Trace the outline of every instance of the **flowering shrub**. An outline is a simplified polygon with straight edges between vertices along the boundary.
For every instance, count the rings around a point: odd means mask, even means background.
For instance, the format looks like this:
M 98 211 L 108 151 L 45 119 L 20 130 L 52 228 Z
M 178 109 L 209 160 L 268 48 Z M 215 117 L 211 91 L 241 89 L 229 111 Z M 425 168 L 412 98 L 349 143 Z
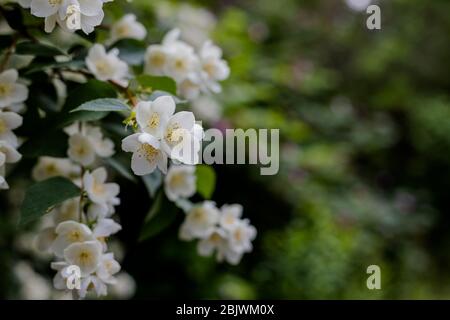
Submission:
M 51 267 L 56 272 L 52 283 L 57 290 L 68 290 L 73 266 L 79 267 L 80 285 L 73 290 L 74 297 L 84 298 L 90 294 L 99 297 L 108 295 L 110 287 L 116 285 L 121 276 L 119 260 L 110 249 L 110 238 L 123 228 L 115 211 L 120 203 L 120 185 L 112 181 L 117 174 L 131 180 L 142 179 L 156 201 L 139 238 L 146 239 L 146 230 L 154 215 L 165 215 L 160 202 L 167 201 L 186 212 L 179 234 L 180 240 L 197 240 L 198 254 L 204 256 L 216 255 L 217 260 L 237 265 L 244 254 L 251 251 L 256 230 L 243 215 L 243 206 L 225 204 L 220 209 L 210 199 L 215 183 L 214 171 L 209 167 L 198 164 L 204 133 L 193 112 L 186 110 L 186 106 L 221 91 L 220 82 L 228 78 L 230 70 L 220 48 L 208 39 L 196 48 L 181 39 L 179 29 L 170 30 L 159 44 L 149 44 L 146 30 L 133 14 L 126 14 L 112 24 L 103 40 L 95 36 L 96 28 L 100 28 L 105 15 L 103 7 L 116 5 L 106 0 L 51 1 L 19 0 L 20 7 L 13 4 L 2 5 L 1 10 L 11 30 L 2 40 L 3 57 L 0 78 L 0 189 L 8 189 L 7 170 L 24 156 L 36 162 L 30 174 L 36 182 L 28 188 L 21 208 L 20 226 L 44 220 L 36 238 L 36 248 L 53 256 Z M 30 15 L 45 19 L 41 29 L 33 30 L 22 16 Z M 57 31 L 65 45 L 56 45 L 52 36 Z M 205 201 L 193 204 L 189 199 L 198 193 Z M 121 145 L 116 147 L 117 136 L 111 137 L 111 126 L 120 137 Z M 20 140 L 13 131 L 21 127 Z M 126 219 L 133 219 L 133 212 L 127 212 Z M 28 60 L 18 64 L 16 58 Z M 57 24 L 61 31 L 54 30 Z

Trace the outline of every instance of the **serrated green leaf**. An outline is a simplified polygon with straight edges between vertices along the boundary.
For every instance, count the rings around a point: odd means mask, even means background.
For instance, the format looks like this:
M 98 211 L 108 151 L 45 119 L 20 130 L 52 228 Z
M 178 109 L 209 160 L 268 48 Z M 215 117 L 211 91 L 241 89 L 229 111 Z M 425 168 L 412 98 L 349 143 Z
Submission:
M 196 175 L 197 179 L 196 180 L 197 192 L 201 195 L 206 199 L 210 199 L 215 189 L 216 177 L 215 172 L 212 167 L 205 165 L 196 165 Z
M 164 91 L 169 93 L 173 95 L 176 95 L 177 88 L 176 83 L 172 78 L 163 76 L 140 75 L 135 80 L 139 85 L 145 89 L 150 89 L 153 91 Z
M 60 177 L 54 177 L 35 184 L 28 188 L 21 208 L 20 225 L 24 225 L 37 219 L 49 211 L 53 207 L 61 203 L 66 200 L 76 197 L 80 195 L 80 189 L 68 179 Z
M 16 54 L 30 55 L 39 56 L 52 57 L 60 55 L 66 55 L 64 52 L 57 48 L 52 46 L 43 44 L 41 43 L 37 43 L 29 41 L 25 41 L 25 42 L 18 43 L 15 50 Z
M 129 111 L 130 109 L 125 103 L 118 99 L 108 98 L 104 98 L 100 99 L 92 100 L 82 104 L 78 107 L 69 112 L 88 111 L 112 112 L 123 111 Z

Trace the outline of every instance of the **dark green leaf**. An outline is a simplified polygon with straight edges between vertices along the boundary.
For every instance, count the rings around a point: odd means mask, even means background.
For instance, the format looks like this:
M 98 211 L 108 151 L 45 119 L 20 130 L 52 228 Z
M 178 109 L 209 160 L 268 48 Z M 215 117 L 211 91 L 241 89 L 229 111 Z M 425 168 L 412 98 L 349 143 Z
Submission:
M 158 189 L 161 185 L 162 183 L 163 177 L 160 171 L 159 170 L 155 170 L 154 172 L 148 175 L 143 176 L 142 179 L 151 197 L 154 197 Z
M 137 182 L 137 180 L 133 173 L 129 170 L 130 165 L 129 161 L 125 163 L 121 158 L 115 157 L 109 157 L 111 158 L 106 158 L 105 161 L 113 168 L 124 177 L 131 181 L 136 182 Z
M 70 111 L 72 112 L 85 111 L 101 111 L 105 112 L 116 111 L 129 111 L 130 109 L 125 103 L 118 99 L 108 98 L 104 98 L 102 99 L 98 99 L 89 101 Z
M 58 48 L 40 43 L 36 43 L 29 41 L 25 41 L 27 42 L 22 42 L 17 44 L 16 49 L 16 53 L 18 54 L 29 55 L 39 56 L 52 57 L 60 55 L 64 55 L 66 54 L 59 49 Z
M 137 40 L 131 39 L 124 39 L 117 42 L 110 47 L 119 49 L 119 57 L 126 62 L 131 65 L 138 65 L 143 63 L 145 54 L 146 48 L 145 44 Z
M 197 192 L 201 195 L 206 199 L 210 199 L 214 191 L 215 187 L 216 180 L 216 176 L 215 172 L 212 167 L 205 165 L 196 165 L 197 188 Z
M 70 199 L 80 195 L 80 189 L 69 180 L 61 177 L 54 177 L 35 184 L 31 186 L 27 189 L 24 201 L 23 201 L 21 209 L 20 224 L 23 225 L 33 221 L 37 219 L 49 211 L 53 207 L 68 199 Z
M 149 89 L 153 91 L 164 91 L 173 95 L 176 95 L 177 88 L 176 83 L 172 78 L 163 76 L 141 75 L 135 78 L 136 83 L 145 89 Z
M 154 202 L 150 211 L 145 220 L 145 223 L 142 229 L 139 237 L 139 241 L 143 241 L 158 234 L 167 227 L 175 220 L 178 209 L 171 202 L 165 198 L 164 194 L 161 190 L 157 196 Z

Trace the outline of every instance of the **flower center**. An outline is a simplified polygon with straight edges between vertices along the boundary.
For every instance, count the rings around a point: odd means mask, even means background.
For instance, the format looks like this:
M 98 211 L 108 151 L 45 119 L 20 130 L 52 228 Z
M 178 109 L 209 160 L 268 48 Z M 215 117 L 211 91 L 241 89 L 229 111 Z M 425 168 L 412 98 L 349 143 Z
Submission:
M 81 253 L 80 251 L 79 258 L 80 264 L 88 264 L 91 259 L 91 253 L 87 251 L 82 251 Z
M 148 161 L 153 162 L 153 161 L 158 154 L 159 152 L 159 150 L 158 150 L 149 144 L 142 144 L 141 146 L 141 150 L 144 155 Z
M 210 241 L 213 243 L 217 244 L 218 243 L 222 240 L 222 237 L 216 232 L 214 232 L 210 237 Z
M 167 128 L 166 133 L 166 139 L 169 143 L 174 144 L 181 142 L 183 139 L 183 135 L 184 131 L 178 123 L 174 123 Z
M 97 70 L 99 74 L 105 75 L 109 73 L 110 68 L 108 63 L 104 61 L 97 61 L 95 64 Z
M 6 83 L 0 83 L 0 98 L 2 98 L 6 97 L 10 95 L 12 90 L 12 86 L 10 84 Z
M 53 7 L 58 6 L 56 5 L 61 5 L 61 4 L 63 0 L 48 0 L 48 3 Z
M 122 36 L 127 36 L 129 34 L 129 30 L 128 26 L 124 25 L 121 25 L 117 27 L 116 30 L 117 35 Z
M 1 134 L 5 133 L 8 129 L 7 125 L 6 124 L 5 120 L 1 119 L 0 120 L 0 134 Z
M 160 52 L 156 52 L 152 54 L 150 58 L 150 64 L 156 67 L 162 67 L 165 63 L 166 59 L 164 54 Z
M 235 220 L 235 219 L 232 215 L 228 215 L 225 219 L 225 223 L 228 224 L 233 224 Z
M 177 69 L 179 71 L 185 71 L 186 69 L 186 65 L 185 60 L 181 59 L 176 59 L 174 65 L 176 70 Z
M 207 63 L 203 65 L 203 70 L 210 76 L 208 77 L 212 77 L 214 76 L 215 68 L 214 64 L 212 63 Z
M 185 181 L 185 175 L 181 173 L 177 173 L 179 174 L 175 174 L 171 177 L 170 184 L 175 188 L 183 186 Z
M 71 242 L 79 242 L 83 239 L 80 238 L 82 238 L 81 233 L 77 230 L 75 230 L 71 232 L 68 235 L 68 240 Z
M 153 129 L 157 128 L 159 126 L 160 122 L 160 118 L 158 113 L 153 113 L 148 122 L 148 126 Z
M 201 223 L 206 221 L 206 216 L 207 216 L 205 212 L 202 208 L 197 208 L 192 212 L 192 216 L 193 220 L 197 222 L 197 223 Z
M 104 184 L 100 183 L 94 183 L 93 188 L 93 193 L 99 195 L 104 193 L 105 192 L 105 188 Z

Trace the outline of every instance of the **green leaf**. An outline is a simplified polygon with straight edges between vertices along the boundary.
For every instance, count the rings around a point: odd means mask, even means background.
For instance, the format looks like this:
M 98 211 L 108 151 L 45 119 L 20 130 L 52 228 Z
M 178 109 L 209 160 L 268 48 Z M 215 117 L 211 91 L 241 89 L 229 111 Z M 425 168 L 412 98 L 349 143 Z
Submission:
M 157 196 L 145 220 L 145 223 L 142 229 L 139 237 L 139 241 L 143 241 L 158 234 L 166 228 L 175 220 L 178 209 L 170 201 L 165 198 L 164 194 L 161 190 Z
M 117 157 L 112 157 L 104 159 L 109 165 L 124 177 L 129 180 L 134 182 L 138 182 L 136 178 L 130 170 L 129 167 L 129 162 L 125 163 L 121 158 Z
M 23 225 L 32 222 L 51 210 L 51 208 L 59 204 L 68 199 L 76 197 L 80 195 L 80 189 L 68 179 L 60 177 L 54 177 L 35 184 L 29 187 L 26 192 L 25 198 L 22 204 L 20 220 L 20 225 Z
M 215 172 L 212 167 L 205 165 L 196 165 L 196 175 L 197 179 L 196 180 L 197 192 L 201 195 L 206 199 L 210 199 L 215 189 L 216 177 Z
M 51 46 L 40 43 L 35 43 L 30 41 L 26 41 L 17 44 L 15 53 L 17 54 L 30 55 L 39 56 L 52 57 L 60 55 L 66 55 L 66 54 L 56 47 Z
M 176 82 L 172 78 L 163 76 L 141 75 L 135 78 L 136 83 L 141 86 L 145 89 L 150 89 L 153 91 L 164 91 L 176 96 L 176 90 L 177 92 Z
M 159 170 L 155 170 L 155 171 L 148 175 L 142 176 L 142 179 L 149 193 L 152 198 L 154 197 L 159 187 L 161 186 L 163 178 L 161 173 Z
M 138 65 L 143 64 L 146 47 L 144 43 L 134 39 L 124 39 L 120 40 L 111 46 L 110 48 L 117 48 L 119 51 L 119 57 L 130 65 Z
M 103 99 L 98 99 L 87 102 L 72 110 L 69 112 L 88 111 L 98 111 L 102 112 L 121 111 L 129 111 L 130 109 L 125 103 L 118 99 L 108 98 L 101 98 Z

